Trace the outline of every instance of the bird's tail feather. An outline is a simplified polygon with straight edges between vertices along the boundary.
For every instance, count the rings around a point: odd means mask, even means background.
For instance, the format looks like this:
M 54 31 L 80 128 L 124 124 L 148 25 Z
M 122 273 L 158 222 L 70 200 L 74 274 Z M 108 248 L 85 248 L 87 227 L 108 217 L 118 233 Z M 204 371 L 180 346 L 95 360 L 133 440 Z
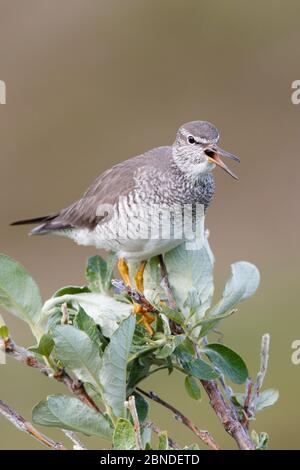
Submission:
M 10 224 L 10 225 L 14 226 L 23 225 L 35 224 L 39 223 L 41 224 L 31 230 L 30 234 L 33 235 L 39 235 L 48 233 L 52 231 L 58 230 L 63 228 L 61 223 L 57 223 L 54 219 L 56 218 L 58 214 L 54 214 L 56 215 L 51 215 L 38 217 L 30 219 L 25 219 L 16 221 Z

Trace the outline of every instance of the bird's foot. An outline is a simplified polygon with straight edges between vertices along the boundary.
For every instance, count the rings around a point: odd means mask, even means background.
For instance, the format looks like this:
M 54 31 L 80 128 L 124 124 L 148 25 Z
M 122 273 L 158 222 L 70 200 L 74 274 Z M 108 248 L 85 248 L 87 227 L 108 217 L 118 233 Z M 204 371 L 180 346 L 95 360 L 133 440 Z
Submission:
M 151 336 L 153 335 L 153 327 L 152 329 L 151 324 L 155 319 L 155 318 L 151 313 L 146 311 L 140 304 L 134 304 L 134 312 L 135 314 L 140 316 L 141 317 L 138 321 L 137 323 L 139 324 L 143 324 L 146 329 Z

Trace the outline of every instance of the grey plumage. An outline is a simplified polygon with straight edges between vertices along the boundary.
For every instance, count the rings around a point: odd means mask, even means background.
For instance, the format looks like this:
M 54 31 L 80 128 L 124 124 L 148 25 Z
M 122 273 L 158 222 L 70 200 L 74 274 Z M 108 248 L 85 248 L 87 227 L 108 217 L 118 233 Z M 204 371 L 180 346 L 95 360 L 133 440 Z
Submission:
M 102 248 L 101 242 L 93 242 L 93 233 L 100 235 L 105 239 L 105 229 L 110 230 L 110 222 L 121 209 L 120 200 L 128 212 L 132 213 L 132 218 L 137 216 L 132 206 L 162 204 L 167 206 L 193 204 L 203 204 L 206 210 L 213 197 L 215 189 L 213 176 L 211 171 L 218 162 L 213 160 L 213 153 L 217 156 L 219 149 L 216 145 L 219 138 L 219 133 L 213 125 L 205 121 L 193 121 L 182 126 L 178 131 L 173 145 L 153 149 L 145 153 L 120 163 L 116 165 L 99 176 L 81 198 L 68 207 L 56 213 L 43 217 L 16 222 L 15 224 L 30 223 L 40 223 L 30 233 L 35 234 L 42 234 L 52 232 L 64 234 L 74 239 L 77 243 L 92 244 Z M 110 246 L 102 245 L 106 249 L 114 249 L 123 252 L 126 242 L 121 241 L 124 246 L 118 250 L 118 240 L 115 245 Z M 230 154 L 226 154 L 231 158 L 238 159 Z M 226 171 L 231 171 L 225 167 Z

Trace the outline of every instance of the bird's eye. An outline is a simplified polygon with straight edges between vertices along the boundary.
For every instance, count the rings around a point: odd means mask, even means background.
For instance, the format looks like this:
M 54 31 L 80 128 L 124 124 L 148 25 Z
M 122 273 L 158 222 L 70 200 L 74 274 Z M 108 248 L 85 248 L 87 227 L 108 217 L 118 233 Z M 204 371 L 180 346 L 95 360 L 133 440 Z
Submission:
M 193 136 L 190 136 L 188 137 L 188 141 L 190 144 L 194 144 L 195 142 L 195 140 Z

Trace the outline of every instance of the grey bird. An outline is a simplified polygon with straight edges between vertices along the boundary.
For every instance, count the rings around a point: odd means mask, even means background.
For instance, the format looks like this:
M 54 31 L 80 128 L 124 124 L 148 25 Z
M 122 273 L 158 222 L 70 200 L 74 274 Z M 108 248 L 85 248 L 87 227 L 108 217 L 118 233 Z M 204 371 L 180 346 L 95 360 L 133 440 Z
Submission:
M 139 230 L 148 218 L 148 209 L 161 208 L 173 210 L 174 205 L 178 209 L 188 206 L 202 205 L 206 211 L 214 195 L 215 187 L 212 171 L 217 165 L 237 180 L 237 177 L 220 158 L 226 157 L 239 162 L 239 158 L 232 154 L 221 149 L 218 145 L 219 133 L 214 125 L 206 121 L 192 121 L 181 126 L 177 132 L 173 145 L 158 147 L 113 166 L 98 177 L 81 198 L 68 207 L 47 216 L 13 222 L 13 225 L 38 224 L 29 234 L 36 235 L 52 233 L 67 236 L 79 244 L 92 245 L 99 249 L 110 250 L 117 254 L 119 271 L 125 283 L 131 285 L 126 261 L 139 261 L 140 265 L 135 277 L 136 288 L 143 293 L 143 274 L 147 260 L 156 255 L 161 255 L 183 242 L 182 238 L 157 236 L 153 237 L 143 230 L 143 236 L 138 236 Z M 152 318 L 137 308 L 137 313 L 141 313 L 143 322 L 150 333 Z M 154 219 L 159 226 L 154 228 L 161 231 L 161 218 L 150 217 L 150 226 Z M 190 217 L 195 217 L 193 210 Z

